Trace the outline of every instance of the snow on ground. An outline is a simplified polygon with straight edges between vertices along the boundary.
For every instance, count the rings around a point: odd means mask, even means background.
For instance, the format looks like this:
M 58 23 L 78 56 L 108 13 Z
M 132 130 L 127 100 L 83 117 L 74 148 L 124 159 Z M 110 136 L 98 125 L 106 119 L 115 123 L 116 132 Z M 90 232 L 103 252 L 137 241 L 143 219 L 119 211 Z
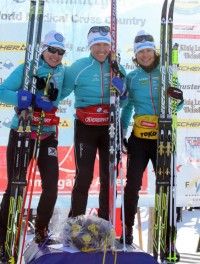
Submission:
M 177 224 L 177 248 L 181 255 L 181 260 L 180 264 L 184 263 L 185 264 L 195 263 L 196 264 L 200 264 L 200 252 L 197 252 L 197 248 L 199 240 L 200 234 L 200 210 L 198 209 L 191 211 L 184 209 L 182 212 L 182 221 L 178 223 Z M 143 209 L 143 206 L 140 210 L 141 214 L 142 230 L 142 237 L 143 247 L 144 251 L 147 251 L 148 247 L 148 231 L 149 211 L 148 209 L 144 207 Z M 134 228 L 134 241 L 138 246 L 140 243 L 139 244 L 138 226 L 136 222 L 136 226 Z

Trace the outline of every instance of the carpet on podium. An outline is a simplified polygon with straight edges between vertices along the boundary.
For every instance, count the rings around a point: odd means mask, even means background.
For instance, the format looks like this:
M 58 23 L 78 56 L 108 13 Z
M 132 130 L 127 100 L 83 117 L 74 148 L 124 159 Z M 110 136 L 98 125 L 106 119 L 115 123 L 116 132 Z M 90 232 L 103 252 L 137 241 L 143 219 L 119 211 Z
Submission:
M 115 264 L 113 263 L 120 264 L 156 264 L 158 263 L 152 256 L 138 248 L 136 245 L 129 246 L 124 249 L 120 243 L 117 243 L 114 251 L 107 250 L 106 252 L 99 251 L 97 252 L 81 252 L 74 248 L 69 247 L 65 247 L 61 244 L 49 245 L 38 246 L 35 242 L 31 241 L 27 247 L 24 253 L 24 259 L 26 264 Z

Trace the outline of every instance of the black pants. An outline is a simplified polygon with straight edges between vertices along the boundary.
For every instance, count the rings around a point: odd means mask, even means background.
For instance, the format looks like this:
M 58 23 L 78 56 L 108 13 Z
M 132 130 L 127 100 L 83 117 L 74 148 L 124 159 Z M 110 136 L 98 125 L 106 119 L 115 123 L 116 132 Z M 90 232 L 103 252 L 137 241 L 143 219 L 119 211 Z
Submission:
M 156 170 L 156 162 L 157 144 L 157 140 L 152 140 L 142 139 L 135 137 L 132 133 L 128 141 L 128 146 L 127 169 L 127 176 L 126 185 L 124 191 L 124 196 L 125 218 L 125 224 L 128 226 L 133 226 L 136 212 L 137 212 L 137 208 L 139 196 L 139 192 L 141 188 L 142 184 L 142 180 L 143 174 L 150 159 L 153 165 L 154 170 Z
M 49 222 L 52 215 L 57 197 L 57 193 L 58 189 L 57 185 L 59 172 L 58 169 L 57 144 L 58 144 L 57 140 L 54 134 L 51 134 L 50 136 L 43 140 L 41 142 L 38 159 L 38 163 L 37 163 L 39 170 L 42 183 L 42 191 L 37 209 L 37 222 L 41 227 L 48 227 Z M 8 145 L 7 148 L 7 170 L 8 180 L 7 187 L 2 199 L 0 213 L 0 242 L 4 242 L 6 237 L 6 232 L 8 216 L 9 202 L 11 186 L 11 179 L 13 178 L 14 170 L 14 161 L 16 148 L 15 148 L 17 141 L 17 132 L 11 130 L 10 132 Z M 30 150 L 29 161 L 33 154 L 33 150 L 35 142 L 36 141 L 31 139 L 30 144 Z
M 75 147 L 75 154 L 76 170 L 75 183 L 72 191 L 71 204 L 71 208 L 69 213 L 69 217 L 74 217 L 85 213 L 87 204 L 88 196 L 88 192 L 93 179 L 94 166 L 96 155 L 98 149 L 99 159 L 99 170 L 100 182 L 99 205 L 98 216 L 108 220 L 109 216 L 109 154 L 109 135 L 108 126 L 92 126 L 86 125 L 75 119 L 75 137 L 74 141 Z

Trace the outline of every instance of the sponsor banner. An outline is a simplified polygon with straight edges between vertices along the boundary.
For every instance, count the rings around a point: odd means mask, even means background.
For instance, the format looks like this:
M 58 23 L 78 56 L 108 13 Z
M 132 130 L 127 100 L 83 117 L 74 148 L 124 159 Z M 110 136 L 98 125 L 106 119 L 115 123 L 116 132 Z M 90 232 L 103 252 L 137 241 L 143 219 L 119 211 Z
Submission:
M 200 64 L 180 64 L 178 70 L 179 68 L 179 73 L 181 72 L 188 73 L 191 79 L 195 77 L 194 76 L 195 73 L 199 74 L 200 70 Z M 198 80 L 196 77 L 195 80 Z M 186 81 L 187 81 L 186 77 L 185 80 Z M 180 82 L 183 83 L 184 85 L 184 82 Z
M 24 52 L 26 48 L 26 44 L 25 43 L 11 42 L 0 42 L 0 52 L 4 52 L 8 51 L 11 52 L 20 52 L 20 51 Z
M 177 0 L 176 2 L 176 6 L 175 8 L 177 13 L 182 14 L 188 16 L 194 15 L 199 13 L 200 11 L 200 4 L 199 0 Z
M 73 145 L 69 147 L 63 147 L 59 146 L 58 150 L 59 168 L 59 174 L 58 191 L 60 195 L 64 195 L 71 194 L 72 188 L 74 184 L 75 171 L 74 152 Z M 7 178 L 6 159 L 6 147 L 0 146 L 0 166 L 1 170 L 0 185 L 0 193 L 3 193 L 6 187 Z M 98 155 L 97 155 L 94 172 L 94 178 L 90 190 L 90 194 L 98 194 L 100 182 L 99 179 Z M 38 169 L 36 173 L 36 178 L 34 182 L 34 195 L 37 195 L 41 193 L 41 181 Z M 144 174 L 142 186 L 141 191 L 141 195 L 147 195 L 149 191 L 147 172 L 147 169 Z M 125 184 L 125 168 L 126 158 L 127 157 L 123 156 L 123 174 L 122 172 L 123 178 L 123 184 Z M 121 178 L 117 178 L 117 190 L 119 194 L 121 191 Z
M 192 129 L 190 128 L 194 129 L 198 128 L 199 130 L 200 126 L 200 119 L 197 120 L 193 119 L 180 119 L 179 121 L 178 119 L 177 125 L 178 127 L 183 128 L 188 128 Z
M 191 35 L 187 34 L 174 34 L 173 37 L 175 39 L 183 38 L 184 39 L 200 39 L 200 35 L 198 34 L 199 35 L 195 34 L 189 34 Z
M 199 162 L 195 165 L 191 159 L 191 163 L 185 164 L 181 167 L 181 176 L 180 174 L 181 180 L 179 179 L 177 182 L 178 186 L 179 186 L 177 194 L 177 205 L 180 206 L 180 205 L 191 206 L 196 205 L 197 207 L 200 203 L 200 183 Z M 190 165 L 193 164 L 193 166 Z

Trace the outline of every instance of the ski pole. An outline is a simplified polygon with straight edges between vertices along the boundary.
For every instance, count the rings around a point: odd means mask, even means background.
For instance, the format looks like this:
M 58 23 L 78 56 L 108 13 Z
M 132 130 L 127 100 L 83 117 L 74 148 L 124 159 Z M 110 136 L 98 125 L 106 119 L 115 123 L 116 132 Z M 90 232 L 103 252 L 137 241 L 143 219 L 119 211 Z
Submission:
M 121 196 L 121 202 L 122 218 L 122 227 L 123 243 L 123 251 L 127 251 L 126 243 L 125 238 L 125 215 L 124 198 L 124 192 L 123 175 L 123 170 L 122 153 L 122 148 L 121 131 L 121 123 L 119 119 L 119 130 L 118 128 L 119 134 L 119 157 L 119 170 L 120 180 Z

